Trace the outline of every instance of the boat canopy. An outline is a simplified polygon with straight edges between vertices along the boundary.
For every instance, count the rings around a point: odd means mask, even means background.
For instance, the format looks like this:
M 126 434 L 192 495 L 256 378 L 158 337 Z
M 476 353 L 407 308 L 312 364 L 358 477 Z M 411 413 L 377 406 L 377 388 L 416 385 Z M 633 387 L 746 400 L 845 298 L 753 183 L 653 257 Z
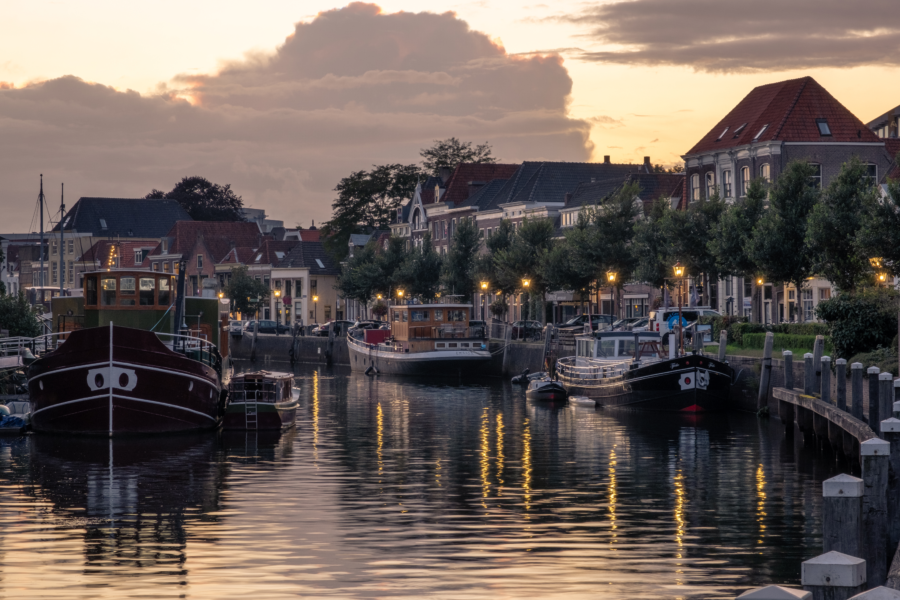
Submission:
M 591 336 L 582 336 L 576 337 L 576 356 L 582 358 L 615 359 L 632 358 L 636 359 L 645 358 L 659 358 L 659 352 L 660 334 L 656 332 L 642 332 L 615 331 L 611 332 L 598 332 Z

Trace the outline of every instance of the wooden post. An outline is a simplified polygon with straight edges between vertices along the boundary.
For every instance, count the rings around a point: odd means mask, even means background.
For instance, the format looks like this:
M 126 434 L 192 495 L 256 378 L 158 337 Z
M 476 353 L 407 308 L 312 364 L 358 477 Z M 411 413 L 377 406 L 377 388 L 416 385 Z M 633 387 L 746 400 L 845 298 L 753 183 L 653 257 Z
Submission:
M 772 354 L 774 342 L 774 334 L 767 331 L 764 346 L 764 352 L 761 367 L 760 387 L 758 397 L 757 410 L 760 410 L 768 405 L 768 393 L 771 374 Z
M 890 444 L 890 451 L 887 500 L 888 524 L 888 548 L 889 554 L 900 545 L 900 419 L 892 417 L 882 421 L 880 427 L 882 438 Z
M 894 403 L 900 402 L 900 378 L 896 379 L 893 384 L 894 390 Z M 895 405 L 894 412 L 898 412 L 898 409 Z M 898 416 L 896 413 L 892 416 Z
M 695 326 L 693 329 L 693 351 L 697 354 L 702 355 L 704 346 L 702 335 Z
M 820 388 L 821 401 L 831 404 L 831 357 L 827 356 L 821 356 L 819 369 L 821 373 L 820 378 L 821 383 Z
M 811 395 L 814 387 L 813 380 L 815 376 L 813 362 L 813 353 L 806 353 L 804 356 L 804 394 Z
M 882 586 L 880 586 L 861 593 L 850 598 L 850 600 L 900 600 L 900 591 Z
M 863 410 L 863 371 L 862 373 L 863 365 L 857 362 L 851 364 L 851 383 L 852 401 L 851 412 L 852 416 L 860 420 L 864 419 Z
M 727 331 L 728 330 L 724 329 L 720 331 L 718 358 L 719 362 L 723 362 L 726 360 L 727 340 Z
M 328 340 L 326 348 L 326 365 L 331 366 L 333 362 L 333 350 L 335 334 L 335 330 L 337 326 L 337 322 L 333 321 L 329 327 L 329 331 Z
M 787 350 L 783 351 L 784 371 L 784 387 L 790 390 L 794 389 L 793 362 L 793 355 L 791 351 Z
M 862 532 L 862 501 L 864 493 L 864 484 L 862 479 L 846 474 L 841 474 L 823 482 L 823 552 L 836 551 L 853 556 L 861 556 Z
M 862 555 L 866 562 L 867 581 L 874 586 L 883 584 L 886 580 L 888 564 L 888 550 L 887 493 L 890 452 L 890 443 L 878 438 L 872 438 L 860 444 L 863 480 L 865 487 L 863 499 L 863 550 Z
M 869 406 L 868 404 L 868 424 L 873 430 L 877 430 L 878 424 L 882 419 L 879 410 L 879 380 L 878 378 L 880 371 L 878 367 L 872 366 L 867 369 Z
M 508 376 L 508 368 L 509 350 L 512 339 L 512 325 L 509 323 L 505 323 L 505 329 L 503 354 L 502 365 L 502 372 L 503 376 Z
M 900 401 L 895 401 L 893 404 L 893 412 L 892 414 L 893 418 L 897 418 L 900 419 Z M 895 383 L 895 390 L 896 388 L 896 381 Z
M 812 593 L 802 590 L 773 585 L 752 589 L 745 592 L 738 596 L 736 600 L 787 600 L 791 599 L 802 600 L 810 600 L 813 598 Z
M 877 400 L 879 405 L 879 411 L 880 421 L 892 417 L 893 399 L 893 387 L 892 383 L 893 379 L 892 374 L 888 372 L 884 372 L 879 374 L 879 392 Z M 877 428 L 872 427 L 873 431 Z
M 544 328 L 544 340 L 541 364 L 538 369 L 540 371 L 550 371 L 552 370 L 548 360 L 548 354 L 550 346 L 550 340 L 552 336 L 553 328 L 553 324 L 547 324 Z
M 824 335 L 817 335 L 815 339 L 813 352 L 814 358 L 814 365 L 815 373 L 813 393 L 820 393 L 821 371 L 822 364 L 821 363 L 821 359 L 824 353 Z
M 837 397 L 837 405 L 840 410 L 847 411 L 847 389 L 846 372 L 847 360 L 838 358 L 835 362 Z
M 804 590 L 812 592 L 812 600 L 847 600 L 852 596 L 865 590 L 867 578 L 865 559 L 847 555 L 836 551 L 831 551 L 801 563 L 801 581 Z

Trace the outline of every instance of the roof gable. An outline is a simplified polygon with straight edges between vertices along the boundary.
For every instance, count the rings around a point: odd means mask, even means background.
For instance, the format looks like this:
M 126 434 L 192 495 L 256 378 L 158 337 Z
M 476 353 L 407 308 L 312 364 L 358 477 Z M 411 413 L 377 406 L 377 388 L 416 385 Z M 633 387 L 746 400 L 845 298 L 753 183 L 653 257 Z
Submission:
M 451 202 L 458 207 L 468 199 L 474 190 L 470 188 L 470 183 L 477 182 L 482 185 L 494 179 L 510 178 L 520 166 L 516 164 L 460 163 L 454 170 L 447 182 L 446 189 L 441 198 L 441 202 Z M 423 196 L 423 204 L 426 201 Z
M 73 230 L 99 237 L 116 237 L 157 238 L 164 237 L 177 221 L 192 221 L 190 216 L 177 201 L 164 199 L 131 199 L 82 197 L 71 208 L 63 221 L 64 230 Z M 58 231 L 61 224 L 57 224 L 53 230 Z
M 198 241 L 202 239 L 204 245 L 211 256 L 209 258 L 215 263 L 221 261 L 234 247 L 249 247 L 258 248 L 263 240 L 257 225 L 252 222 L 228 222 L 178 221 L 170 230 L 166 236 L 169 241 L 168 253 L 187 255 L 191 252 Z M 157 255 L 162 253 L 160 246 L 151 253 Z
M 293 247 L 277 265 L 278 268 L 308 268 L 310 276 L 319 275 L 336 275 L 340 273 L 338 265 L 326 252 L 321 242 L 301 242 Z

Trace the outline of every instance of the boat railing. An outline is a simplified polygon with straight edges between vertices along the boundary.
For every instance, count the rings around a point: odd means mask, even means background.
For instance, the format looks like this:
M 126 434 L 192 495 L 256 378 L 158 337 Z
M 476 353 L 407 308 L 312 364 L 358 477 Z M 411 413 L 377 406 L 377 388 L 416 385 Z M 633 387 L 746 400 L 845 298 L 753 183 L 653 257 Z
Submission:
M 221 357 L 216 346 L 207 339 L 205 335 L 175 334 L 160 332 L 156 332 L 156 335 L 165 346 L 171 350 L 192 359 L 208 365 L 218 370 L 221 366 Z
M 57 332 L 43 335 L 32 338 L 25 338 L 30 340 L 30 345 L 24 346 L 30 349 L 35 356 L 39 356 L 55 350 L 65 342 L 71 332 L 66 331 L 64 332 Z
M 594 359 L 571 356 L 560 358 L 557 362 L 557 373 L 559 377 L 580 382 L 589 385 L 593 383 L 599 384 L 608 379 L 622 376 L 627 371 L 631 368 L 631 360 L 616 362 L 605 361 Z

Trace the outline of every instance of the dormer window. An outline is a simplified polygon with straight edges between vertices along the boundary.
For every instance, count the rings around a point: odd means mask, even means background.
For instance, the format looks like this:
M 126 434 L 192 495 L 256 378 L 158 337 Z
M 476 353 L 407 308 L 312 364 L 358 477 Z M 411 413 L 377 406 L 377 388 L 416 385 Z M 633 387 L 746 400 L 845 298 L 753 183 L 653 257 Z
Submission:
M 766 124 L 762 126 L 762 127 L 752 140 L 754 142 L 758 141 L 763 134 L 767 129 L 768 128 L 768 124 Z
M 822 118 L 820 119 L 816 119 L 816 122 L 820 135 L 825 136 L 831 136 L 832 134 L 829 126 L 826 119 Z
M 107 224 L 105 219 L 101 218 L 102 219 L 99 219 L 101 227 L 102 230 L 106 230 L 108 229 Z
M 733 139 L 736 139 L 742 132 L 745 128 L 747 124 L 748 123 L 744 123 L 737 128 L 734 133 Z
M 726 127 L 720 135 L 716 140 L 716 141 L 720 141 L 727 133 L 729 131 L 729 127 Z

